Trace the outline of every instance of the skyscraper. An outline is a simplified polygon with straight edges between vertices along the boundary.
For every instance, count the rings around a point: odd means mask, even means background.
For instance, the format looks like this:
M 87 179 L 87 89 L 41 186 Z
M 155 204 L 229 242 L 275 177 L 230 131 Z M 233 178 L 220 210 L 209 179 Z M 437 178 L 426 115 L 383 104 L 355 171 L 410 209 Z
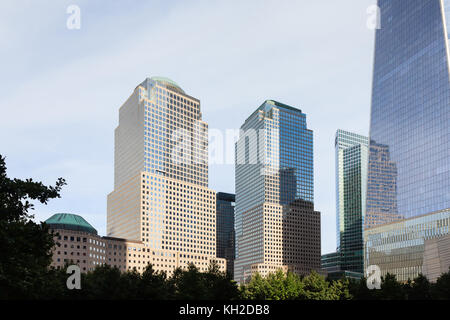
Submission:
M 227 271 L 232 274 L 233 273 L 235 254 L 235 240 L 234 223 L 235 195 L 227 193 L 219 192 L 216 196 L 216 247 L 217 257 L 226 259 L 227 263 Z
M 376 33 L 370 132 L 370 153 L 369 157 L 366 217 L 367 224 L 365 261 L 367 265 L 374 264 L 379 265 L 383 274 L 390 272 L 399 275 L 403 280 L 415 276 L 422 271 L 424 242 L 426 237 L 436 237 L 447 233 L 450 202 L 450 64 L 449 44 L 450 10 L 450 0 L 379 0 L 381 27 Z
M 236 257 L 234 271 L 234 279 L 241 283 L 255 272 L 265 275 L 278 269 L 289 270 L 301 274 L 308 274 L 311 270 L 320 268 L 320 212 L 314 211 L 313 200 L 313 132 L 306 127 L 306 115 L 296 108 L 268 99 L 249 117 L 241 127 L 240 135 L 236 145 L 236 169 L 235 173 L 236 193 L 235 221 L 236 241 Z
M 115 166 L 114 191 L 108 195 L 107 214 L 107 230 L 108 236 L 141 241 L 145 244 L 147 254 L 159 256 L 161 270 L 171 270 L 179 266 L 183 267 L 192 262 L 202 270 L 206 270 L 211 260 L 216 260 L 225 268 L 225 259 L 216 259 L 216 209 L 215 192 L 208 188 L 208 171 L 207 156 L 208 152 L 207 125 L 201 118 L 200 101 L 186 94 L 180 86 L 166 78 L 155 77 L 147 79 L 139 85 L 119 110 L 119 125 L 115 131 Z
M 336 167 L 336 209 L 337 231 L 337 244 L 341 259 L 340 264 L 341 270 L 363 273 L 363 235 L 365 204 L 365 190 L 367 183 L 368 138 L 357 134 L 342 130 L 336 131 L 335 145 Z

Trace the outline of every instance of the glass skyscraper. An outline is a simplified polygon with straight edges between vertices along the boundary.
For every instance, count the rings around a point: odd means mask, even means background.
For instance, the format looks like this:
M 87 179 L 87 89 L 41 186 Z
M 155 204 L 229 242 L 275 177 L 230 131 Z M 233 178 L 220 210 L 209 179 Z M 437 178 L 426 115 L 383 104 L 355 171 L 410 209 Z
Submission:
M 227 263 L 227 271 L 232 274 L 233 273 L 235 254 L 235 236 L 234 227 L 235 195 L 233 194 L 218 192 L 216 196 L 216 252 L 218 257 L 226 259 Z
M 320 213 L 315 211 L 313 205 L 313 132 L 306 127 L 306 115 L 296 108 L 268 99 L 249 117 L 241 127 L 239 139 L 236 144 L 236 168 L 235 172 L 236 194 L 235 220 L 236 240 L 236 255 L 234 277 L 238 282 L 245 281 L 254 271 L 264 275 L 282 269 L 304 274 L 320 267 Z
M 444 11 L 449 15 L 450 0 L 378 0 L 381 13 L 381 29 L 377 30 L 376 35 L 370 132 L 371 152 L 369 167 L 369 177 L 367 211 L 367 215 L 384 215 L 392 214 L 395 219 L 399 216 L 409 218 L 450 207 L 450 96 L 448 36 Z M 383 163 L 390 162 L 397 169 L 388 172 L 381 166 L 371 164 L 376 161 Z M 381 175 L 386 179 L 376 179 Z M 379 146 L 385 150 L 381 153 Z M 384 160 L 380 158 L 384 152 Z M 387 186 L 388 191 L 381 186 Z
M 378 0 L 381 16 L 381 27 L 376 33 L 370 131 L 370 153 L 369 157 L 366 214 L 366 228 L 372 229 L 367 233 L 366 254 L 366 264 L 375 264 L 382 265 L 382 273 L 389 271 L 401 274 L 404 279 L 418 274 L 421 269 L 421 263 L 396 259 L 390 249 L 379 244 L 390 242 L 394 248 L 403 248 L 404 257 L 412 256 L 411 246 L 394 226 L 401 227 L 405 218 L 409 224 L 420 223 L 420 217 L 426 215 L 428 220 L 437 222 L 429 228 L 439 228 L 442 219 L 429 218 L 430 213 L 442 214 L 450 209 L 450 73 L 449 56 L 450 0 Z M 415 242 L 415 253 L 419 254 L 423 248 L 424 238 L 418 237 Z M 378 227 L 390 223 L 394 227 Z M 383 259 L 372 260 L 376 256 L 383 256 Z M 387 251 L 380 255 L 381 250 Z
M 368 146 L 369 142 L 367 137 L 346 131 L 342 130 L 336 131 L 335 146 L 336 168 L 336 204 L 337 248 L 340 258 L 340 266 L 341 270 L 363 273 L 363 235 L 365 204 L 365 190 L 367 183 Z

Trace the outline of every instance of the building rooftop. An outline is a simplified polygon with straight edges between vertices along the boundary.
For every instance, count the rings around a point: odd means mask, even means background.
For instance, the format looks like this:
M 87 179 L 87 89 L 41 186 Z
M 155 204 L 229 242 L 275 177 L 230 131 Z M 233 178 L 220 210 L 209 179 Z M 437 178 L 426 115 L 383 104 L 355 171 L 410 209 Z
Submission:
M 288 110 L 299 113 L 305 116 L 301 110 L 297 108 L 290 106 L 274 100 L 265 100 L 262 105 L 259 106 L 245 121 L 246 123 L 250 119 L 256 114 L 261 111 L 267 112 L 272 109 L 272 107 L 282 108 L 286 110 Z
M 56 213 L 44 222 L 51 227 L 49 228 L 58 229 L 64 229 L 68 230 L 81 231 L 90 233 L 97 234 L 97 230 L 85 220 L 85 219 L 78 215 L 65 213 Z
M 282 103 L 274 100 L 266 100 L 263 104 L 263 105 L 267 103 L 268 104 L 275 105 L 275 106 L 290 110 L 296 112 L 302 113 L 303 112 L 299 109 Z
M 181 93 L 185 94 L 184 90 L 175 82 L 169 78 L 156 76 L 157 77 L 152 77 L 149 79 L 159 83 L 160 83 L 166 86 L 167 87 L 177 89 L 174 91 L 181 91 Z
M 235 202 L 235 194 L 226 193 L 222 192 L 218 192 L 217 195 L 217 200 L 229 201 L 230 202 Z

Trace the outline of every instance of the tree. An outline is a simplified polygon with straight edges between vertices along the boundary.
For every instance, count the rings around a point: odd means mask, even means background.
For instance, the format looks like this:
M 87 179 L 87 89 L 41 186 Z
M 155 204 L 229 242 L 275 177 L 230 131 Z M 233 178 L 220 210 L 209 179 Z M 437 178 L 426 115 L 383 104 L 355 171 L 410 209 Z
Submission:
M 246 285 L 242 285 L 241 288 L 241 295 L 242 299 L 247 300 L 266 300 L 268 296 L 267 283 L 263 277 L 258 273 L 255 273 L 251 278 L 249 283 Z
M 51 300 L 63 300 L 67 299 L 74 300 L 80 300 L 87 299 L 85 286 L 86 282 L 86 274 L 81 273 L 81 278 L 82 290 L 68 290 L 67 285 L 67 280 L 69 275 L 67 273 L 67 269 L 70 265 L 74 263 L 68 260 L 62 268 L 58 268 L 50 267 L 47 272 L 46 276 L 44 277 L 46 281 L 39 293 L 38 299 Z
M 377 292 L 380 296 L 382 300 L 405 300 L 405 294 L 402 285 L 397 281 L 396 276 L 389 273 L 388 272 L 384 278 L 382 277 L 381 285 L 381 289 L 380 292 Z
M 138 295 L 138 288 L 141 281 L 141 276 L 135 269 L 126 272 L 122 272 L 116 267 L 112 267 L 108 265 L 99 265 L 93 270 L 88 272 L 82 280 L 82 287 L 79 291 L 85 299 L 115 300 L 124 299 L 144 299 Z
M 380 291 L 375 289 L 371 290 L 370 290 L 367 285 L 367 279 L 363 277 L 359 280 L 350 280 L 349 283 L 349 292 L 352 296 L 354 300 L 378 300 L 378 296 L 377 292 Z
M 249 283 L 240 287 L 241 293 L 241 298 L 251 300 L 253 299 L 262 300 L 344 300 L 353 298 L 349 291 L 349 284 L 348 280 L 342 280 L 329 282 L 322 276 L 313 271 L 305 278 L 291 272 L 284 273 L 281 269 L 275 273 L 270 273 L 264 278 L 258 273 L 253 275 Z
M 303 294 L 304 288 L 304 283 L 302 282 L 302 278 L 295 274 L 289 271 L 286 275 L 284 282 L 284 291 L 283 300 L 297 300 Z
M 208 272 L 202 274 L 203 280 L 205 284 L 206 290 L 206 295 L 205 299 L 210 300 L 231 300 L 239 298 L 239 291 L 236 282 L 231 278 L 231 274 L 227 272 L 228 273 L 221 272 L 219 266 L 216 261 L 212 261 L 208 268 Z
M 65 179 L 59 178 L 54 186 L 45 186 L 40 182 L 36 182 L 31 179 L 22 180 L 7 178 L 5 158 L 0 155 L 0 279 L 0 299 L 39 298 L 46 282 L 48 268 L 51 263 L 52 253 L 51 251 L 54 245 L 53 237 L 45 224 L 38 224 L 32 221 L 33 216 L 29 213 L 35 207 L 30 201 L 38 201 L 44 205 L 51 199 L 60 197 L 60 190 L 65 184 Z
M 279 270 L 275 273 L 271 273 L 267 276 L 265 280 L 267 285 L 266 286 L 267 290 L 266 291 L 266 299 L 275 300 L 284 300 L 285 296 L 286 277 L 285 276 L 284 272 L 281 270 Z
M 119 286 L 119 290 L 122 292 L 117 292 L 117 298 L 122 300 L 126 299 L 129 300 L 144 300 L 145 298 L 141 293 L 139 289 L 142 282 L 142 275 L 134 268 L 130 271 L 125 272 L 121 272 L 117 267 L 114 268 L 119 271 L 120 275 Z
M 450 300 L 450 269 L 449 272 L 442 274 L 437 280 L 432 289 L 432 293 L 433 299 L 440 300 Z
M 170 290 L 168 282 L 166 272 L 158 272 L 154 270 L 152 264 L 149 264 L 145 269 L 142 274 L 141 281 L 139 285 L 139 294 L 143 299 L 154 300 L 165 300 L 169 299 L 170 295 Z
M 406 297 L 406 299 L 411 300 L 427 300 L 431 299 L 431 285 L 427 278 L 421 274 L 412 281 L 410 280 L 403 286 Z
M 182 270 L 181 268 L 177 268 L 174 272 L 170 280 L 170 283 L 173 287 L 173 298 L 179 300 L 201 300 L 206 299 L 206 289 L 204 281 L 202 281 L 202 276 L 201 274 L 195 265 L 191 263 L 188 266 L 187 270 Z
M 317 272 L 313 271 L 307 276 L 303 279 L 304 287 L 304 294 L 301 299 L 314 300 L 340 300 L 340 293 L 336 294 L 336 292 L 330 289 L 328 283 L 323 276 L 320 276 Z
M 349 279 L 345 277 L 337 281 L 332 281 L 331 284 L 330 289 L 334 297 L 340 300 L 351 300 L 353 297 L 350 292 L 350 283 Z

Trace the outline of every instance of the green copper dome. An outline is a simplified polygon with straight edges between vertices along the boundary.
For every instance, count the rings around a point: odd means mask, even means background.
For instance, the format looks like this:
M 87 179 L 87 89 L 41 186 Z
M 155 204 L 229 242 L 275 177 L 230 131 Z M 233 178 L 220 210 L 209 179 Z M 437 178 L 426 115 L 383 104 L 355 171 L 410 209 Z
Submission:
M 45 221 L 46 224 L 50 226 L 50 228 L 57 229 L 64 229 L 68 230 L 81 231 L 90 233 L 97 234 L 97 230 L 85 220 L 85 219 L 78 215 L 65 213 L 59 213 L 55 214 Z
M 170 79 L 165 77 L 153 77 L 149 79 L 152 80 L 156 82 L 158 82 L 170 88 L 176 89 L 176 91 L 180 91 L 181 93 L 185 94 L 184 90 L 180 87 L 177 83 Z

